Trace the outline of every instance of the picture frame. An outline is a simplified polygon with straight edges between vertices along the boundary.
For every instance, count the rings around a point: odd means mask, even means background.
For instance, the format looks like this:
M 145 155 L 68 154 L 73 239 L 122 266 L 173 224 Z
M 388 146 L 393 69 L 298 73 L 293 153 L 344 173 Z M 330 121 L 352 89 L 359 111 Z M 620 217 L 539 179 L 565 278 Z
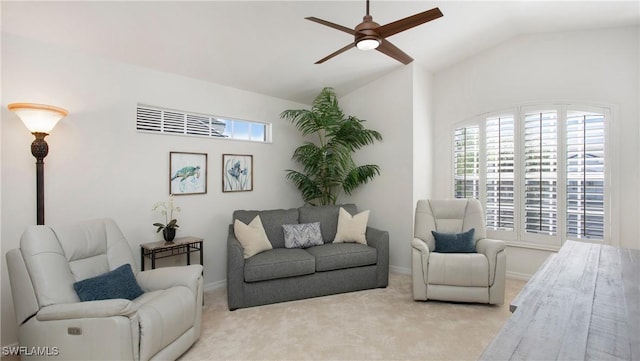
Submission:
M 253 191 L 253 155 L 237 154 L 222 154 L 222 188 L 223 192 L 238 192 Z
M 204 153 L 174 152 L 170 152 L 169 171 L 169 194 L 178 195 L 203 194 L 207 194 L 207 159 L 208 155 Z

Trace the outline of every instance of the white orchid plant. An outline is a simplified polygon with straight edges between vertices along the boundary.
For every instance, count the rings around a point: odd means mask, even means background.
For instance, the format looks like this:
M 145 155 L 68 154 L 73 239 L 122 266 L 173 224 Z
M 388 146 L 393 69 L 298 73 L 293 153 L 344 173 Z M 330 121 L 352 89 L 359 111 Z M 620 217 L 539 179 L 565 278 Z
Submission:
M 174 196 L 172 193 L 167 201 L 160 201 L 156 203 L 153 207 L 152 211 L 160 210 L 162 214 L 165 218 L 165 223 L 154 223 L 153 225 L 157 227 L 157 234 L 164 229 L 179 228 L 177 223 L 177 219 L 173 218 L 173 212 L 180 212 L 181 208 L 174 205 Z

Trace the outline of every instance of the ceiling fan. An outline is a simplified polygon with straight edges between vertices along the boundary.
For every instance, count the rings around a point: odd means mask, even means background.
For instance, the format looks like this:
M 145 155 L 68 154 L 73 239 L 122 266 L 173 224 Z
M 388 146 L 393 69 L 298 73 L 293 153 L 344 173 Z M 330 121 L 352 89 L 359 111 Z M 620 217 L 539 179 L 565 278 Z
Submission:
M 324 20 L 314 17 L 306 17 L 305 19 L 348 33 L 354 36 L 354 42 L 317 61 L 315 64 L 320 64 L 354 47 L 363 50 L 370 50 L 375 49 L 397 60 L 405 65 L 411 63 L 414 59 L 385 39 L 388 37 L 417 26 L 436 19 L 443 16 L 442 12 L 437 7 L 430 10 L 407 17 L 387 24 L 382 26 L 375 22 L 369 12 L 369 0 L 366 0 L 366 14 L 363 18 L 363 22 L 352 29 Z

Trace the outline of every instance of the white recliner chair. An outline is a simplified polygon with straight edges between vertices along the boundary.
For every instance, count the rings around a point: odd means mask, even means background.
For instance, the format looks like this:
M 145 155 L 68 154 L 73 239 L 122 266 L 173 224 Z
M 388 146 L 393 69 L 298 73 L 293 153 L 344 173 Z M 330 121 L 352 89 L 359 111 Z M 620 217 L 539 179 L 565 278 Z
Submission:
M 203 293 L 202 265 L 169 267 L 139 272 L 130 246 L 113 220 L 102 219 L 57 226 L 30 226 L 21 237 L 19 249 L 10 250 L 7 254 L 7 262 L 18 327 L 19 344 L 33 356 L 28 359 L 65 360 L 174 360 L 184 353 L 200 336 Z M 144 293 L 132 301 L 124 298 L 81 302 L 73 287 L 75 282 L 103 274 L 129 263 L 137 282 Z
M 506 267 L 505 242 L 486 238 L 484 213 L 480 202 L 475 199 L 451 199 L 449 200 L 421 200 L 417 202 L 414 229 L 414 238 L 411 243 L 412 249 L 412 279 L 414 300 L 434 300 L 499 304 L 504 304 Z M 468 231 L 475 228 L 473 239 L 477 253 L 435 253 L 435 240 L 431 231 L 442 233 L 460 233 Z

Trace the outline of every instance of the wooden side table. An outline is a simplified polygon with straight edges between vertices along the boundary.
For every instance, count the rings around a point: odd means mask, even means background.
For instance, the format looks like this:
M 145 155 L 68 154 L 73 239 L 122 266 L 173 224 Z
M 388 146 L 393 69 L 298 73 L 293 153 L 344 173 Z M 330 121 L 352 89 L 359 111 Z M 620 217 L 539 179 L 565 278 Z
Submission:
M 145 271 L 145 257 L 150 258 L 151 260 L 151 268 L 156 269 L 155 264 L 157 259 L 169 257 L 182 254 L 186 254 L 187 260 L 187 265 L 190 265 L 190 256 L 192 252 L 200 252 L 200 264 L 203 265 L 203 239 L 196 237 L 188 236 L 175 238 L 173 242 L 159 241 L 140 244 L 141 266 L 141 271 Z

